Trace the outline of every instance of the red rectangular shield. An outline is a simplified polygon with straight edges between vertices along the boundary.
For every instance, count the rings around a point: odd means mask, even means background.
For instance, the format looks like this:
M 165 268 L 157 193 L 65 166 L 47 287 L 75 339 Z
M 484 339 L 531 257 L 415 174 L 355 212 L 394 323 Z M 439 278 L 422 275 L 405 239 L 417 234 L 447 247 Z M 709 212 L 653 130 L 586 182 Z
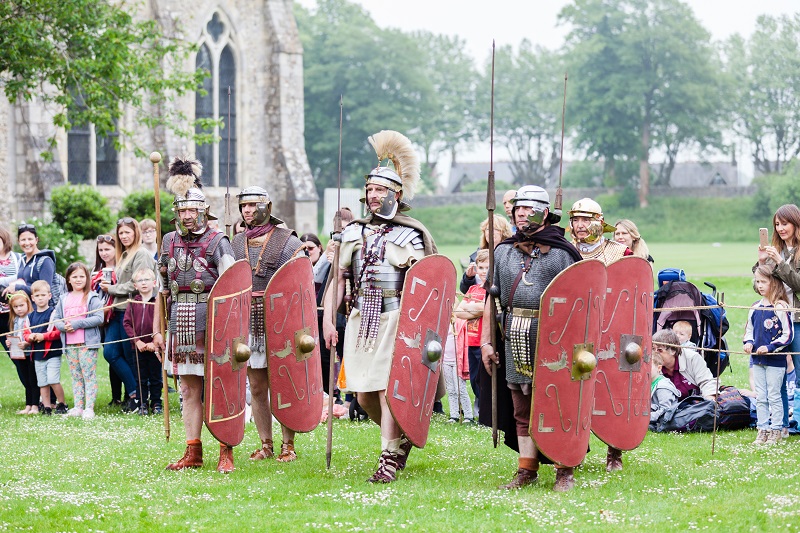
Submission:
M 298 256 L 287 262 L 272 276 L 265 292 L 264 302 L 265 327 L 267 343 L 270 395 L 270 403 L 273 415 L 285 426 L 296 432 L 310 432 L 320 423 L 323 403 L 322 376 L 315 290 L 311 260 L 305 256 Z
M 411 443 L 420 449 L 426 444 L 439 376 L 442 355 L 455 299 L 456 270 L 451 261 L 443 255 L 430 255 L 415 263 L 406 273 L 401 300 L 399 323 L 386 394 L 387 403 L 395 420 Z
M 530 434 L 539 450 L 554 462 L 573 467 L 581 463 L 587 451 L 591 429 L 591 410 L 594 392 L 596 359 L 594 355 L 595 347 L 599 345 L 603 311 L 603 300 L 606 284 L 606 270 L 602 262 L 595 260 L 584 260 L 573 264 L 555 277 L 541 296 L 536 351 L 533 373 L 533 388 L 530 427 Z
M 212 435 L 222 443 L 231 446 L 237 446 L 243 439 L 245 423 L 246 387 L 246 361 L 237 361 L 235 355 L 240 344 L 248 344 L 252 280 L 249 264 L 244 259 L 235 263 L 218 278 L 209 294 L 207 313 L 205 367 L 205 401 L 203 410 L 205 423 Z
M 598 438 L 612 447 L 623 450 L 631 450 L 639 446 L 646 436 L 650 419 L 651 351 L 653 304 L 652 294 L 653 274 L 651 264 L 643 258 L 628 256 L 607 266 L 607 287 L 603 327 L 597 357 L 598 361 L 594 405 L 592 413 L 592 430 Z

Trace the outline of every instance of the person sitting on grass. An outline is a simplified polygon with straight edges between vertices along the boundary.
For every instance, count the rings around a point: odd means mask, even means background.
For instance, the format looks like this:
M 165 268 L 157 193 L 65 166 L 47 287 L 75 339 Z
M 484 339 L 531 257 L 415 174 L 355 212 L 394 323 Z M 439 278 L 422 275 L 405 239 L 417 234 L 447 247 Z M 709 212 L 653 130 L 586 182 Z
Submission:
M 652 371 L 653 377 L 651 385 L 651 401 L 650 428 L 655 429 L 659 421 L 667 417 L 671 417 L 678 405 L 680 393 L 671 381 L 662 375 L 663 358 L 660 353 L 654 350 L 652 362 Z
M 653 334 L 653 354 L 659 353 L 663 360 L 662 374 L 670 380 L 680 393 L 682 399 L 694 394 L 700 394 L 707 399 L 715 399 L 718 392 L 715 379 L 706 365 L 705 361 L 701 355 L 693 349 L 681 346 L 677 335 L 670 329 L 662 329 Z
M 45 280 L 37 280 L 31 286 L 32 298 L 35 308 L 29 316 L 29 327 L 24 330 L 24 340 L 31 345 L 35 369 L 43 407 L 43 414 L 51 415 L 54 410 L 51 401 L 50 392 L 51 388 L 55 394 L 57 401 L 55 408 L 55 414 L 67 414 L 67 406 L 65 402 L 64 390 L 60 382 L 60 374 L 62 349 L 60 333 L 51 322 L 51 317 L 55 308 L 50 305 L 51 295 L 50 285 Z

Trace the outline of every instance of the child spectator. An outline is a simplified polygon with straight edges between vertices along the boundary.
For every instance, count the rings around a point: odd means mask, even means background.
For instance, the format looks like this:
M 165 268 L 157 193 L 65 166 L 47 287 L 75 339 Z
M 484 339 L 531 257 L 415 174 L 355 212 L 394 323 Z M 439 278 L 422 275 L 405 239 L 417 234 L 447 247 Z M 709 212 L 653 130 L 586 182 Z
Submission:
M 481 283 L 487 278 L 489 263 L 489 251 L 485 249 L 479 249 L 476 256 L 476 279 L 481 281 L 470 287 L 455 311 L 455 317 L 467 321 L 466 328 L 466 335 L 468 350 L 468 362 L 471 387 L 475 396 L 475 403 L 473 409 L 476 417 L 478 413 L 479 397 L 479 370 L 482 364 L 480 348 L 484 304 L 486 292 Z
M 99 295 L 90 290 L 90 274 L 87 266 L 79 262 L 75 262 L 68 267 L 65 275 L 68 293 L 60 299 L 53 314 L 54 325 L 61 333 L 61 340 L 72 377 L 74 406 L 66 415 L 90 420 L 95 417 L 94 410 L 98 387 L 96 376 L 98 350 L 101 344 L 100 326 L 103 322 L 103 313 L 99 310 L 103 305 Z
M 473 423 L 473 412 L 466 386 L 466 381 L 469 377 L 467 348 L 466 343 L 466 321 L 459 319 L 454 319 L 451 323 L 448 333 L 442 361 L 446 389 L 448 396 L 450 415 L 449 422 L 459 422 L 461 410 L 464 415 L 464 422 Z
M 782 348 L 791 344 L 793 337 L 793 327 L 783 283 L 771 275 L 771 266 L 759 265 L 755 272 L 754 289 L 762 298 L 752 306 L 749 312 L 744 337 L 744 352 L 752 355 L 753 377 L 757 399 L 757 421 L 758 435 L 754 444 L 775 444 L 781 439 L 783 423 L 784 408 L 781 396 L 781 386 L 785 379 L 786 363 L 786 355 L 777 352 Z
M 59 332 L 51 322 L 54 307 L 50 306 L 51 292 L 49 284 L 43 280 L 37 280 L 31 286 L 32 299 L 35 308 L 28 318 L 30 327 L 24 330 L 24 340 L 31 345 L 37 380 L 44 409 L 42 414 L 51 415 L 54 410 L 51 403 L 50 390 L 54 391 L 57 401 L 55 408 L 55 414 L 67 414 L 67 408 L 64 397 L 64 390 L 60 383 L 60 377 L 62 346 Z
M 651 429 L 655 428 L 659 420 L 671 413 L 676 409 L 680 398 L 680 393 L 671 381 L 662 375 L 661 371 L 663 364 L 663 360 L 660 353 L 653 351 L 652 357 L 653 377 L 651 385 L 651 404 L 650 425 Z
M 128 306 L 125 312 L 123 320 L 124 329 L 135 349 L 137 361 L 137 368 L 132 369 L 137 380 L 137 390 L 141 391 L 140 398 L 139 414 L 145 416 L 148 412 L 148 401 L 153 414 L 162 414 L 161 390 L 163 385 L 161 367 L 161 355 L 156 352 L 152 337 L 153 329 L 155 302 L 155 276 L 153 270 L 148 268 L 141 268 L 134 272 L 132 279 L 138 294 Z
M 693 329 L 691 324 L 687 321 L 680 320 L 674 323 L 672 329 L 678 337 L 682 347 L 696 348 L 697 347 L 696 343 L 692 342 L 691 339 Z
M 145 218 L 140 221 L 141 236 L 142 242 L 142 247 L 148 250 L 153 255 L 154 259 L 157 259 L 158 252 L 157 247 L 157 232 L 155 219 Z
M 20 290 L 9 295 L 10 317 L 10 329 L 13 333 L 8 336 L 9 355 L 17 370 L 18 376 L 25 390 L 26 400 L 26 407 L 15 413 L 20 415 L 31 414 L 39 414 L 39 391 L 34 364 L 30 354 L 25 351 L 29 346 L 25 341 L 23 335 L 24 329 L 29 327 L 28 316 L 34 310 L 28 294 Z

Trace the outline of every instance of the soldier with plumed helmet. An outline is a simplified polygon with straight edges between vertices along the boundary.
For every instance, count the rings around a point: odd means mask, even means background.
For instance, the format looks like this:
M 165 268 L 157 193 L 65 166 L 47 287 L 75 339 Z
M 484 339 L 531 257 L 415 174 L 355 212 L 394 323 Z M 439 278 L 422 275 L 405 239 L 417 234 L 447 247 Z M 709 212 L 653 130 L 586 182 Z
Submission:
M 512 216 L 518 232 L 495 247 L 495 265 L 492 289 L 503 311 L 505 360 L 501 362 L 491 341 L 491 330 L 483 328 L 480 348 L 484 366 L 491 375 L 495 363 L 499 372 L 503 366 L 513 406 L 513 417 L 503 429 L 516 434 L 519 456 L 517 473 L 511 482 L 500 487 L 504 489 L 519 489 L 536 481 L 541 458 L 530 432 L 533 366 L 536 355 L 539 304 L 542 294 L 556 276 L 581 258 L 576 248 L 564 238 L 564 230 L 556 225 L 561 215 L 552 210 L 548 193 L 539 186 L 528 185 L 520 188 L 512 200 Z M 574 486 L 573 469 L 557 464 L 555 491 L 568 491 Z M 484 320 L 487 324 L 495 310 L 489 307 L 488 300 L 484 312 Z
M 404 469 L 412 445 L 389 410 L 386 394 L 401 312 L 400 307 L 406 272 L 416 261 L 436 252 L 435 243 L 424 225 L 404 213 L 411 207 L 405 202 L 412 197 L 419 178 L 419 160 L 411 142 L 399 132 L 383 130 L 368 139 L 378 155 L 379 165 L 366 175 L 364 202 L 368 211 L 367 217 L 350 222 L 342 233 L 339 266 L 339 279 L 326 296 L 323 324 L 325 340 L 329 346 L 339 340 L 332 321 L 335 312 L 345 300 L 346 279 L 352 280 L 353 293 L 347 296 L 353 307 L 348 319 L 344 337 L 343 363 L 346 389 L 357 393 L 358 401 L 373 421 L 380 425 L 382 449 L 377 470 L 367 481 L 374 483 L 388 483 L 396 480 L 397 472 Z M 384 159 L 391 159 L 394 168 L 380 165 Z
M 187 445 L 184 457 L 166 467 L 170 470 L 182 470 L 188 468 L 200 468 L 203 464 L 201 434 L 203 414 L 204 368 L 206 349 L 207 304 L 210 291 L 216 280 L 234 263 L 233 252 L 230 243 L 224 234 L 207 226 L 208 219 L 216 219 L 210 212 L 200 181 L 202 166 L 196 159 L 175 157 L 170 163 L 167 188 L 174 193 L 175 230 L 164 235 L 158 262 L 163 287 L 169 292 L 171 303 L 169 314 L 169 348 L 163 364 L 179 377 Z M 221 443 L 217 470 L 226 473 L 233 470 L 233 447 Z M 164 351 L 166 345 L 159 315 L 165 310 L 157 309 L 154 327 L 154 342 L 159 350 Z
M 247 370 L 252 398 L 252 408 L 253 416 L 262 445 L 249 456 L 254 461 L 275 457 L 274 451 L 267 348 L 267 341 L 264 309 L 267 286 L 277 270 L 291 259 L 303 246 L 294 231 L 281 227 L 284 222 L 272 215 L 272 202 L 267 191 L 259 186 L 251 186 L 244 189 L 237 195 L 240 212 L 245 225 L 245 231 L 234 236 L 232 245 L 236 259 L 246 259 L 251 266 L 253 287 L 250 323 L 250 357 Z M 295 432 L 281 423 L 282 443 L 280 452 L 276 459 L 282 462 L 294 461 L 297 457 L 294 446 Z

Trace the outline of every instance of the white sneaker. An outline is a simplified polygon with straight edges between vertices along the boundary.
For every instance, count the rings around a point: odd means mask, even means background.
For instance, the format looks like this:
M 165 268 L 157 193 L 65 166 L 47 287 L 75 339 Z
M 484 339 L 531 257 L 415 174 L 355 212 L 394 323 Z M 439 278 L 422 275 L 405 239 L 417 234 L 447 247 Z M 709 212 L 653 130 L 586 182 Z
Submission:
M 96 417 L 93 409 L 86 409 L 82 414 L 82 418 L 85 420 L 90 420 Z
M 71 409 L 67 412 L 67 416 L 70 417 L 81 417 L 84 411 L 80 408 L 75 407 Z

